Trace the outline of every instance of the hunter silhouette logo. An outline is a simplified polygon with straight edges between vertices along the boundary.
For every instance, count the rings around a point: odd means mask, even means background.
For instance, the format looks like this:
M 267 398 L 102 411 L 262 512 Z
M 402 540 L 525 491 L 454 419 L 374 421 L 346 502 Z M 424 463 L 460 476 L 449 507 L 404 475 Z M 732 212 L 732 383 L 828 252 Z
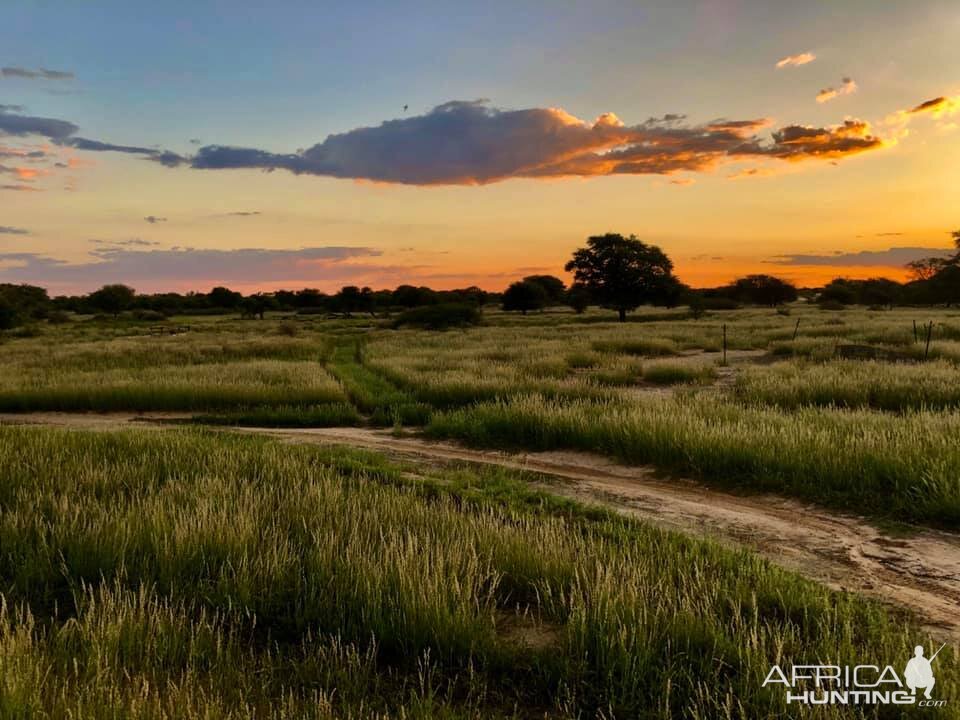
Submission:
M 774 664 L 761 686 L 783 684 L 787 703 L 814 705 L 840 704 L 845 705 L 914 705 L 918 707 L 942 707 L 947 701 L 933 699 L 931 694 L 936 682 L 932 664 L 945 646 L 944 643 L 928 660 L 923 646 L 915 646 L 913 657 L 908 661 L 901 677 L 892 665 L 883 666 L 868 664 L 850 666 L 828 665 L 794 665 L 783 668 Z
M 928 660 L 924 656 L 924 649 L 921 645 L 916 646 L 914 657 L 910 659 L 904 671 L 904 679 L 907 686 L 915 696 L 917 689 L 924 689 L 924 696 L 927 700 L 931 699 L 931 692 L 935 684 L 935 679 L 931 665 L 945 644 Z

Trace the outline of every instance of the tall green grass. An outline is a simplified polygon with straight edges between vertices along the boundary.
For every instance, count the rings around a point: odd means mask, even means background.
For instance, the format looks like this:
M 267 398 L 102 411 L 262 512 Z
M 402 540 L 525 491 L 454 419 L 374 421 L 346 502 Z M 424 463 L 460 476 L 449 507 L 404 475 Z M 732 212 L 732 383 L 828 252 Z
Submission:
M 781 694 L 759 687 L 772 662 L 900 662 L 925 636 L 873 603 L 824 589 L 748 555 L 570 504 L 538 499 L 515 474 L 461 472 L 408 479 L 410 470 L 368 455 L 185 430 L 108 434 L 0 427 L 0 715 L 7 717 L 159 718 L 510 717 L 878 717 L 880 713 L 861 708 L 787 709 Z M 949 647 L 938 658 L 938 695 L 951 701 L 943 716 L 956 717 L 956 657 Z
M 426 430 L 434 437 L 456 438 L 484 446 L 517 446 L 536 449 L 570 448 L 605 453 L 631 463 L 647 463 L 716 483 L 784 493 L 823 504 L 881 516 L 960 528 L 960 412 L 915 411 L 900 416 L 807 407 L 791 412 L 705 397 L 684 395 L 676 397 L 650 397 L 631 402 L 566 402 L 531 396 L 490 403 L 435 416 Z
M 309 405 L 340 402 L 346 399 L 341 387 L 317 361 L 250 360 L 225 363 L 208 363 L 181 366 L 161 365 L 133 369 L 121 368 L 94 371 L 62 370 L 10 377 L 0 380 L 0 410 L 11 412 L 38 411 L 116 411 L 125 410 L 212 411 L 254 406 Z
M 899 412 L 926 408 L 931 409 L 960 409 L 960 367 L 944 361 L 910 365 L 879 362 L 835 361 L 827 363 L 778 363 L 770 366 L 747 368 L 739 376 L 735 387 L 737 396 L 747 402 L 793 409 L 807 405 L 878 409 Z

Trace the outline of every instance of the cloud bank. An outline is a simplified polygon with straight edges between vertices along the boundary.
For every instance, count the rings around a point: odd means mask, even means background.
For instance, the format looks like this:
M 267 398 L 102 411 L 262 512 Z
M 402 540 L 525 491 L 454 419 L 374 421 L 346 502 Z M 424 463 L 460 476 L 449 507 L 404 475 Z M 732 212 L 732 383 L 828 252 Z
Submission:
M 195 169 L 283 169 L 294 173 L 415 185 L 480 185 L 512 178 L 539 178 L 628 174 L 669 174 L 680 171 L 705 171 L 725 161 L 769 158 L 794 161 L 815 158 L 838 158 L 882 147 L 884 142 L 872 133 L 867 122 L 852 120 L 829 127 L 785 126 L 764 139 L 758 134 L 770 126 L 769 119 L 719 120 L 697 125 L 687 123 L 683 115 L 671 114 L 628 127 L 614 113 L 603 114 L 590 124 L 554 107 L 502 111 L 482 101 L 453 101 L 438 106 L 426 114 L 332 135 L 311 147 L 295 153 L 275 153 L 261 149 L 214 145 L 200 148 L 189 164 Z
M 21 235 L 26 235 L 30 232 L 26 229 L 16 227 L 8 226 L 0 226 L 0 234 Z
M 778 256 L 768 261 L 773 264 L 815 266 L 858 267 L 876 266 L 881 267 L 901 267 L 913 261 L 930 257 L 950 257 L 955 251 L 939 248 L 911 247 L 895 247 L 880 251 L 840 252 L 830 255 L 801 254 Z
M 170 168 L 183 166 L 205 170 L 252 169 L 410 185 L 482 185 L 515 178 L 551 178 L 620 175 L 669 175 L 676 172 L 707 172 L 724 163 L 761 164 L 766 161 L 836 160 L 892 145 L 900 136 L 889 128 L 902 127 L 916 116 L 953 114 L 959 106 L 957 100 L 944 95 L 888 117 L 886 137 L 876 133 L 866 121 L 852 118 L 836 125 L 816 126 L 789 124 L 775 129 L 769 118 L 721 119 L 695 124 L 680 114 L 669 114 L 629 126 L 613 113 L 605 113 L 589 123 L 559 108 L 498 109 L 484 100 L 446 102 L 423 114 L 393 120 L 332 135 L 304 150 L 277 153 L 266 149 L 207 144 L 189 156 L 149 146 L 119 144 L 77 136 L 78 127 L 69 121 L 31 116 L 0 108 L 0 136 L 42 136 L 57 146 L 87 152 L 112 152 L 137 155 Z M 856 82 L 846 77 L 840 88 L 822 90 L 821 102 L 856 91 Z M 765 174 L 767 167 L 734 175 Z

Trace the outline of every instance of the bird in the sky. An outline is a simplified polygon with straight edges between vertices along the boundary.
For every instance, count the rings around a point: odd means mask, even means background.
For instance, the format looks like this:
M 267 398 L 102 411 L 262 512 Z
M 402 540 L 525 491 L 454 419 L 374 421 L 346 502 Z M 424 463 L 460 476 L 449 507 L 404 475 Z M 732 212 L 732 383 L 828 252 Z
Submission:
M 408 109 L 408 105 L 405 104 L 403 107 L 403 111 L 406 112 Z

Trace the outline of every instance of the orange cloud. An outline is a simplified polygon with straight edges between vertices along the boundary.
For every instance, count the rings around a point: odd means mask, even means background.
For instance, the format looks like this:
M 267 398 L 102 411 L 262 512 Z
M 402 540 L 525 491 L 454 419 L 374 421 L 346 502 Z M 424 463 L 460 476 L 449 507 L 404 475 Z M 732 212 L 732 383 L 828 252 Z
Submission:
M 857 91 L 858 87 L 855 81 L 848 77 L 844 77 L 840 88 L 831 87 L 820 90 L 816 97 L 816 101 L 822 104 L 843 95 L 848 95 Z
M 812 62 L 816 59 L 816 55 L 811 52 L 804 52 L 794 55 L 789 55 L 779 60 L 776 64 L 776 69 L 781 69 L 787 67 L 792 67 L 801 66 Z
M 824 159 L 836 159 L 855 154 L 884 147 L 892 143 L 872 134 L 869 123 L 855 119 L 848 119 L 841 124 L 824 128 L 794 125 L 785 127 L 774 133 L 774 147 L 769 154 L 782 159 L 796 161 L 814 157 Z

